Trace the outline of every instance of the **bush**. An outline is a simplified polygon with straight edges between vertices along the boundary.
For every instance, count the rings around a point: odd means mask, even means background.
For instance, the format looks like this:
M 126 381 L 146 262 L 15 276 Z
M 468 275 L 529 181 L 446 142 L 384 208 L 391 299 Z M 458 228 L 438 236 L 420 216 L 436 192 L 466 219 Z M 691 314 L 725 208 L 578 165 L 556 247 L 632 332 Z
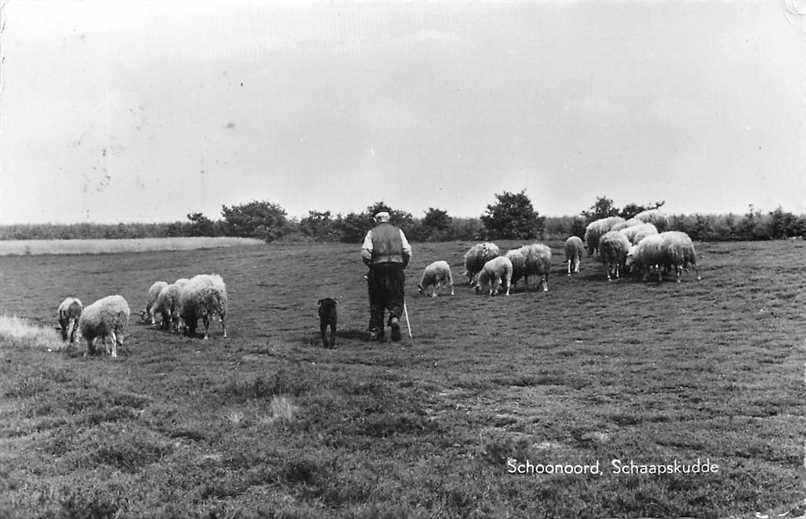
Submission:
M 544 218 L 539 216 L 534 209 L 530 200 L 524 190 L 518 193 L 504 192 L 496 195 L 497 202 L 487 206 L 487 212 L 481 218 L 486 231 L 486 237 L 492 239 L 531 239 L 542 235 L 544 228 Z

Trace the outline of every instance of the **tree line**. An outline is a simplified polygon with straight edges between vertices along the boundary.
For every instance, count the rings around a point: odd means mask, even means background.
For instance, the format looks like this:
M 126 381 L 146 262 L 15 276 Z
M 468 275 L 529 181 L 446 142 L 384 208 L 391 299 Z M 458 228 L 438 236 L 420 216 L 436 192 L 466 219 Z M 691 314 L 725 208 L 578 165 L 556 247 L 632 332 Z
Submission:
M 220 219 L 212 220 L 198 212 L 187 214 L 187 220 L 169 223 L 69 224 L 27 224 L 0 226 L 0 240 L 55 239 L 101 239 L 210 236 L 226 236 L 259 238 L 268 242 L 336 242 L 359 243 L 374 224 L 373 215 L 382 210 L 389 211 L 392 223 L 401 227 L 412 242 L 436 241 L 514 239 L 519 240 L 542 239 L 564 239 L 571 235 L 584 236 L 585 227 L 593 220 L 610 216 L 620 216 L 627 219 L 644 210 L 661 208 L 665 202 L 631 203 L 619 207 L 607 196 L 599 196 L 590 207 L 573 216 L 548 217 L 538 214 L 524 190 L 518 193 L 506 192 L 495 194 L 495 199 L 479 217 L 452 217 L 443 209 L 430 207 L 420 218 L 409 212 L 394 208 L 382 201 L 375 202 L 359 212 L 333 214 L 329 211 L 311 211 L 303 218 L 290 218 L 280 205 L 269 201 L 255 201 L 231 206 L 223 205 Z M 669 228 L 686 232 L 696 241 L 725 241 L 764 240 L 803 237 L 806 232 L 806 215 L 797 216 L 780 208 L 764 214 L 751 205 L 744 215 L 722 214 L 669 215 Z

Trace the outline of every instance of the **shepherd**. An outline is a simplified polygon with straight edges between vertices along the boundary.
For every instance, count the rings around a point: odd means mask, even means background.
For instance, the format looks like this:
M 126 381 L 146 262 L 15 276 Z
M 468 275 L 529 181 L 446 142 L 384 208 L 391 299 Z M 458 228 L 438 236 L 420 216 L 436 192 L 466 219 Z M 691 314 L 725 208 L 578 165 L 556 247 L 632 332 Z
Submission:
M 404 310 L 405 299 L 404 293 L 405 275 L 404 271 L 411 258 L 412 250 L 402 230 L 389 222 L 390 214 L 383 210 L 374 216 L 376 226 L 367 232 L 362 247 L 361 254 L 363 262 L 370 268 L 367 277 L 370 309 L 369 340 L 384 341 L 384 323 L 385 311 L 389 311 L 388 325 L 391 330 L 391 339 L 396 342 L 401 340 L 400 320 Z

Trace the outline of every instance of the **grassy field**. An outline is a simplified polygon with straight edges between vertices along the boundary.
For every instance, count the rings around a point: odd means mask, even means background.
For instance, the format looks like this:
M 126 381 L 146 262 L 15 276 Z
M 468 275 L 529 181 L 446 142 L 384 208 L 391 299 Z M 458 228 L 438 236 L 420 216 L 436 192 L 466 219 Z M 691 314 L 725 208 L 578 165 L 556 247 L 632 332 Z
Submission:
M 229 247 L 243 247 L 249 245 L 265 245 L 264 241 L 251 238 L 223 237 L 175 237 L 170 238 L 110 239 L 32 240 L 0 240 L 0 256 L 21 255 L 97 254 L 160 251 L 174 251 Z
M 689 272 L 680 283 L 605 282 L 600 265 L 586 257 L 579 277 L 565 278 L 560 243 L 551 243 L 556 257 L 548 294 L 519 287 L 512 296 L 488 298 L 458 286 L 455 297 L 417 298 L 415 287 L 424 264 L 446 258 L 460 278 L 462 255 L 471 243 L 417 244 L 407 280 L 408 305 L 415 343 L 381 344 L 363 341 L 368 318 L 364 270 L 355 245 L 280 246 L 89 256 L 0 257 L 1 314 L 24 316 L 46 328 L 55 325 L 55 309 L 63 297 L 76 294 L 86 304 L 108 294 L 122 293 L 138 315 L 150 283 L 205 272 L 222 273 L 230 293 L 229 339 L 223 339 L 216 321 L 209 341 L 176 336 L 133 321 L 118 359 L 81 357 L 82 350 L 51 352 L 9 337 L 0 340 L 0 517 L 679 517 L 753 517 L 757 510 L 800 515 L 794 508 L 804 499 L 803 445 L 806 435 L 803 339 L 806 335 L 806 242 L 698 243 L 702 282 Z M 699 458 L 719 465 L 717 474 L 610 474 L 610 459 L 646 464 L 693 463 Z M 507 473 L 510 458 L 540 464 L 601 464 L 603 475 L 528 475 Z M 340 332 L 335 350 L 319 346 L 316 300 L 329 296 L 339 297 Z

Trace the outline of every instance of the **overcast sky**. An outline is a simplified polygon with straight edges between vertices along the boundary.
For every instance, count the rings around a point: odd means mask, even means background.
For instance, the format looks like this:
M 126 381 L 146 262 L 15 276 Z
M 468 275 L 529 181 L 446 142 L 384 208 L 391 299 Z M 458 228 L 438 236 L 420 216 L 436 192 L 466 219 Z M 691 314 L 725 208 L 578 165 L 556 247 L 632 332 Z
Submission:
M 797 0 L 671 2 L 561 1 L 517 3 L 439 2 L 376 3 L 170 2 L 138 0 L 59 2 L 9 0 L 2 11 L 2 91 L 0 105 L 0 222 L 175 221 L 196 210 L 219 219 L 221 205 L 265 199 L 282 205 L 291 216 L 304 216 L 308 210 L 359 211 L 378 199 L 419 216 L 430 206 L 461 216 L 479 216 L 498 192 L 526 190 L 541 215 L 577 214 L 604 193 L 620 205 L 665 199 L 671 212 L 746 212 L 749 203 L 766 211 L 778 207 L 806 213 L 806 15 L 806 4 Z

